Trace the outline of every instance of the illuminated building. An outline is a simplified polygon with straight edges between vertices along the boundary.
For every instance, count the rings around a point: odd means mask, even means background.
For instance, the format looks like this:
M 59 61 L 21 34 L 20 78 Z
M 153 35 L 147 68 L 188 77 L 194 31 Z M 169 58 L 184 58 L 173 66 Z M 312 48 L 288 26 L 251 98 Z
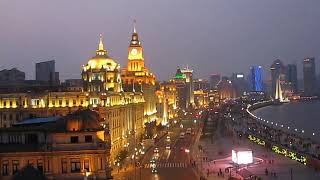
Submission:
M 84 67 L 83 65 L 82 76 L 84 88 L 84 91 L 88 92 L 93 95 L 94 94 L 108 92 L 113 92 L 118 93 L 122 91 L 120 71 L 120 64 L 116 63 L 112 58 L 108 56 L 108 52 L 104 48 L 103 40 L 101 34 L 98 48 L 96 51 L 96 56 L 92 57 Z
M 144 57 L 143 52 L 143 48 L 139 39 L 138 34 L 134 25 L 132 36 L 128 49 L 128 58 L 127 67 L 122 70 L 122 76 L 121 76 L 123 83 L 123 87 L 124 91 L 129 92 L 139 92 L 143 93 L 145 101 L 144 109 L 144 113 L 145 117 L 143 121 L 148 122 L 156 120 L 156 97 L 155 90 L 156 86 L 155 84 L 156 78 L 154 74 L 150 72 L 150 71 L 145 65 Z
M 262 67 L 260 66 L 253 66 L 251 67 L 250 68 L 250 79 L 251 91 L 260 92 L 264 91 L 263 90 L 263 86 L 262 71 Z
M 310 96 L 315 95 L 317 87 L 316 83 L 316 79 L 315 62 L 315 58 L 311 57 L 313 58 L 305 58 L 303 62 L 303 75 L 304 89 L 304 93 L 306 96 Z
M 159 87 L 156 93 L 158 101 L 157 102 L 157 112 L 158 124 L 160 123 L 164 125 L 168 123 L 170 119 L 171 119 L 177 116 L 177 95 L 175 83 L 172 81 L 168 82 L 165 82 L 159 83 Z
M 285 67 L 281 60 L 278 59 L 274 61 L 270 68 L 271 72 L 271 93 L 273 97 L 275 96 L 277 81 L 279 79 L 279 75 L 280 77 L 281 82 L 285 82 L 282 80 L 284 80 L 285 74 Z
M 110 140 L 109 136 L 101 125 L 99 114 L 90 110 L 79 111 L 64 117 L 58 117 L 35 119 L 26 120 L 9 128 L 0 128 L 0 158 L 1 168 L 0 179 L 5 180 L 12 179 L 13 175 L 28 164 L 37 169 L 49 179 L 82 179 L 86 176 L 89 178 L 106 179 L 111 177 L 111 170 L 108 163 L 110 154 Z
M 194 93 L 194 102 L 196 107 L 198 108 L 205 107 L 209 105 L 209 99 L 208 92 L 203 90 L 195 90 Z
M 186 68 L 181 69 L 181 71 L 185 76 L 185 80 L 187 91 L 186 98 L 187 104 L 186 102 L 186 107 L 187 109 L 190 105 L 192 107 L 194 104 L 194 93 L 193 95 L 194 91 L 193 78 L 193 70 L 189 69 L 188 65 Z
M 211 107 L 218 106 L 219 106 L 220 102 L 220 97 L 219 93 L 217 89 L 210 89 L 208 93 L 209 104 Z
M 193 77 L 193 70 L 189 69 L 188 67 L 181 69 L 178 67 L 174 78 L 173 79 L 176 85 L 178 100 L 178 107 L 182 110 L 186 110 L 194 105 L 194 97 Z
M 83 89 L 79 88 L 77 92 L 75 88 L 72 92 L 60 91 L 43 91 L 37 92 L 33 91 L 25 93 L 12 93 L 0 94 L 0 127 L 9 127 L 15 123 L 25 119 L 40 117 L 49 117 L 58 115 L 63 116 L 74 112 L 80 109 L 92 109 L 98 112 L 104 121 L 104 124 L 110 132 L 111 140 L 111 155 L 110 159 L 113 160 L 119 151 L 125 148 L 128 150 L 134 149 L 139 142 L 144 131 L 144 105 L 145 101 L 142 92 L 123 92 L 122 87 L 119 64 L 109 57 L 104 47 L 102 40 L 102 36 L 100 36 L 100 41 L 96 52 L 96 56 L 90 59 L 87 64 L 83 67 L 82 73 L 83 83 Z
M 233 81 L 230 81 L 227 77 L 223 77 L 221 81 L 218 83 L 217 88 L 220 96 L 220 100 L 223 100 L 235 98 L 236 96 L 235 88 L 232 82 Z

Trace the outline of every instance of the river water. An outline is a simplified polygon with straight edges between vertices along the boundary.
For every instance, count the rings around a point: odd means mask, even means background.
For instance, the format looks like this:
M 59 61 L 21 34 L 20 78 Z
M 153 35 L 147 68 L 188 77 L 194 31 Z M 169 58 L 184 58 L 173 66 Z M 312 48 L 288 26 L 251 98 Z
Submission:
M 274 127 L 276 123 L 278 128 L 282 128 L 288 131 L 288 126 L 290 131 L 295 132 L 300 134 L 306 137 L 310 137 L 311 138 L 319 141 L 320 135 L 320 101 L 309 101 L 307 102 L 292 102 L 280 105 L 276 105 L 264 107 L 253 111 L 256 116 L 263 118 L 265 123 L 268 121 L 270 126 L 272 121 Z M 283 125 L 283 127 L 280 126 Z

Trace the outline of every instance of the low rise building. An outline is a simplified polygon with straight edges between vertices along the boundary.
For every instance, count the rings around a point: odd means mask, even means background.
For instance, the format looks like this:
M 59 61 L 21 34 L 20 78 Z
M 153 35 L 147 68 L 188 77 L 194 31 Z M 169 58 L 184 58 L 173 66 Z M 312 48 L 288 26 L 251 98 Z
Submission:
M 62 117 L 58 117 L 31 119 L 16 124 L 9 128 L 0 128 L 0 164 L 1 168 L 0 179 L 4 180 L 11 179 L 13 175 L 24 167 L 30 165 L 42 172 L 48 179 L 82 179 L 89 176 L 93 178 L 104 179 L 111 178 L 111 170 L 109 166 L 110 148 L 110 139 L 108 134 L 102 126 L 103 120 L 96 112 L 89 110 L 84 110 Z

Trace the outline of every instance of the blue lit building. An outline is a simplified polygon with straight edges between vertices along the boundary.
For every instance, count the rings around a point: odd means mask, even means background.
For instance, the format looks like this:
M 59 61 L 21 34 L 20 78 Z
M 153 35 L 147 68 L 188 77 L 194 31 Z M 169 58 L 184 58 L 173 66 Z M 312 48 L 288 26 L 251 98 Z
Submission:
M 263 86 L 262 71 L 262 67 L 260 66 L 253 66 L 251 67 L 250 68 L 250 82 L 251 90 L 254 91 L 259 92 L 263 91 Z

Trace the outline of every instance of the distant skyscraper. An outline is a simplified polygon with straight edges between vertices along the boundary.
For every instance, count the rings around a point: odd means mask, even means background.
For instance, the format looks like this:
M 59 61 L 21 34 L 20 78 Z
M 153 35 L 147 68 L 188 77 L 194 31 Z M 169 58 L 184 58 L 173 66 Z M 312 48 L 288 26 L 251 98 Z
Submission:
M 282 62 L 282 61 L 278 59 L 274 61 L 270 68 L 271 72 L 271 93 L 273 97 L 275 96 L 277 80 L 280 77 L 284 76 L 285 71 L 285 67 Z
M 315 63 L 315 58 L 311 57 L 313 58 L 308 58 L 304 59 L 303 64 L 303 75 L 304 87 L 304 91 L 305 95 L 310 96 L 315 94 L 316 90 L 316 80 Z
M 298 88 L 297 71 L 297 66 L 294 64 L 288 64 L 286 68 L 286 82 L 288 85 L 290 89 L 293 93 L 297 93 L 298 92 Z
M 16 68 L 14 68 L 9 70 L 5 69 L 0 71 L 0 82 L 10 83 L 11 82 L 20 82 L 25 80 L 25 73 L 21 71 L 20 71 Z
M 209 79 L 210 89 L 214 89 L 217 85 L 221 79 L 221 78 L 220 74 L 211 74 Z
M 248 89 L 248 84 L 246 78 L 245 80 L 245 76 L 244 73 L 233 73 L 231 79 L 232 82 L 234 86 L 236 93 L 237 96 L 242 96 Z
M 259 92 L 263 91 L 263 86 L 262 71 L 262 67 L 260 66 L 252 66 L 250 69 L 250 79 L 251 77 L 250 81 L 251 89 L 253 91 Z
M 195 92 L 197 90 L 208 90 L 209 88 L 209 84 L 207 80 L 203 79 L 194 79 L 193 84 L 194 84 L 194 88 Z
M 50 60 L 52 61 L 48 61 L 36 63 L 36 80 L 38 81 L 52 83 L 59 83 L 59 77 L 55 77 L 60 75 L 59 74 L 58 72 L 55 72 L 55 60 Z
M 189 69 L 188 65 L 186 68 L 181 69 L 181 72 L 185 75 L 185 79 L 187 90 L 187 100 L 186 98 L 187 102 L 187 108 L 188 108 L 190 104 L 191 106 L 194 105 L 194 94 L 193 77 L 193 70 Z

